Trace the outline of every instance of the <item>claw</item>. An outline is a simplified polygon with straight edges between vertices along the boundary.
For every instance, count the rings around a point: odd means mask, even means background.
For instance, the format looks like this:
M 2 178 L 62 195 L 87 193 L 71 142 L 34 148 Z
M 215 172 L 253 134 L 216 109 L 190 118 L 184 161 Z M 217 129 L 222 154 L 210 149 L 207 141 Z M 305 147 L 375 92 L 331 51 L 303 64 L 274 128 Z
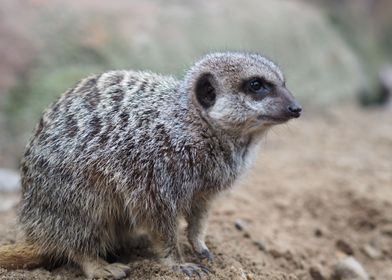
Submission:
M 182 264 L 177 267 L 177 269 L 178 269 L 190 278 L 195 275 L 196 275 L 201 279 L 202 277 L 201 272 L 206 273 L 204 274 L 209 274 L 210 270 L 209 272 L 208 268 L 203 265 L 201 265 L 190 263 L 185 263 L 187 264 Z
M 210 271 L 207 267 L 203 265 L 199 265 L 199 267 L 204 273 L 208 275 L 210 272 Z
M 201 253 L 201 255 L 202 257 L 207 259 L 209 262 L 213 262 L 214 261 L 214 257 L 212 253 L 207 249 L 204 249 Z
M 199 271 L 195 269 L 194 268 L 193 272 L 196 273 L 199 278 L 201 278 L 201 275 Z
M 193 273 L 191 272 L 193 271 L 185 267 L 184 267 L 180 269 L 182 270 L 181 271 L 189 277 L 192 277 Z

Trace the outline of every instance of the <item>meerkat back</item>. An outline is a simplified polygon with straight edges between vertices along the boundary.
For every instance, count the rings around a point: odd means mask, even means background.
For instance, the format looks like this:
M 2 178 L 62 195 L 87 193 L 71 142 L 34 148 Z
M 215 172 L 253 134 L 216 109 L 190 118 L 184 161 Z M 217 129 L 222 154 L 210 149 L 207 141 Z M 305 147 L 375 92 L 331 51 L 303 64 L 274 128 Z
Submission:
M 173 90 L 179 83 L 172 78 L 144 72 L 122 71 L 114 71 L 99 75 L 95 75 L 85 79 L 62 95 L 59 100 L 46 110 L 37 127 L 35 133 L 27 147 L 21 164 L 22 184 L 23 188 L 20 221 L 27 238 L 39 243 L 40 251 L 61 257 L 64 252 L 69 252 L 71 259 L 76 259 L 83 255 L 99 256 L 104 254 L 108 249 L 115 248 L 118 238 L 124 233 L 118 228 L 125 220 L 130 228 L 134 218 L 126 211 L 125 203 L 137 204 L 137 198 L 133 201 L 127 201 L 123 194 L 121 182 L 135 188 L 135 193 L 144 191 L 138 187 L 148 180 L 148 174 L 144 170 L 147 166 L 133 165 L 137 160 L 154 156 L 148 148 L 152 136 L 157 133 L 156 124 L 159 117 L 166 119 L 163 115 L 169 113 L 167 104 L 173 104 L 179 101 Z M 134 183 L 140 179 L 139 185 Z

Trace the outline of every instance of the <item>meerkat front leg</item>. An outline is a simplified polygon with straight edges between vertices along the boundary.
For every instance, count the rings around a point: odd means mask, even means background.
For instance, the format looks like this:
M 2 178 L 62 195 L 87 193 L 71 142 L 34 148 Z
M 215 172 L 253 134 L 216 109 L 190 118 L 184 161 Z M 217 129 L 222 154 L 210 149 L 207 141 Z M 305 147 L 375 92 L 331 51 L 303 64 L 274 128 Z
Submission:
M 160 260 L 164 264 L 170 267 L 174 270 L 183 272 L 185 274 L 190 277 L 194 274 L 198 275 L 202 272 L 208 274 L 209 272 L 208 268 L 200 264 L 188 263 L 183 262 L 183 258 L 178 244 L 177 235 L 178 225 L 176 222 L 174 227 L 167 226 L 173 223 L 167 222 L 166 225 L 161 227 L 160 230 L 152 232 L 151 234 L 153 245 Z
M 195 199 L 191 207 L 190 212 L 186 216 L 188 224 L 187 232 L 188 234 L 188 240 L 192 246 L 195 251 L 203 258 L 207 258 L 211 263 L 214 258 L 212 254 L 205 243 L 205 238 L 207 227 L 208 216 L 209 204 L 210 204 L 208 200 L 204 198 L 199 199 Z

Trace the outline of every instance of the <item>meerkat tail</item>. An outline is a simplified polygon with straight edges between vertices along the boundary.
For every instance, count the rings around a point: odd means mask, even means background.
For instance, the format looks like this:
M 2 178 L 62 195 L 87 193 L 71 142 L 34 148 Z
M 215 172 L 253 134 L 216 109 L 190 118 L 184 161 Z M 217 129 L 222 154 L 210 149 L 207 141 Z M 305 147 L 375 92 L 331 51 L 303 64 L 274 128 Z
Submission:
M 23 242 L 19 243 L 0 246 L 0 267 L 7 269 L 30 269 L 35 268 L 41 266 L 45 263 L 45 257 L 39 254 L 39 251 L 37 246 Z

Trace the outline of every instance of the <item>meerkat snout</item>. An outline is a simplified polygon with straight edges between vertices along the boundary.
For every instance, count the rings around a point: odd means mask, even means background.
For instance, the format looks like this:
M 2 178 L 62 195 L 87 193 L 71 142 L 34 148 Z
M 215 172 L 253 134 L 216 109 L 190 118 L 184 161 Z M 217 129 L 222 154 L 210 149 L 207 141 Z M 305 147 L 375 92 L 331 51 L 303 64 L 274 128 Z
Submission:
M 295 102 L 290 105 L 289 104 L 288 110 L 294 118 L 298 118 L 300 115 L 301 110 L 302 112 L 302 107 L 296 102 Z
M 291 118 L 296 118 L 300 117 L 300 112 L 301 114 L 302 109 L 301 105 L 298 102 L 293 96 L 290 91 L 288 91 L 286 87 L 277 87 L 276 89 L 277 97 L 283 101 L 281 101 L 282 106 L 281 107 L 282 111 L 277 112 L 281 114 L 283 118 L 286 117 L 288 121 Z

